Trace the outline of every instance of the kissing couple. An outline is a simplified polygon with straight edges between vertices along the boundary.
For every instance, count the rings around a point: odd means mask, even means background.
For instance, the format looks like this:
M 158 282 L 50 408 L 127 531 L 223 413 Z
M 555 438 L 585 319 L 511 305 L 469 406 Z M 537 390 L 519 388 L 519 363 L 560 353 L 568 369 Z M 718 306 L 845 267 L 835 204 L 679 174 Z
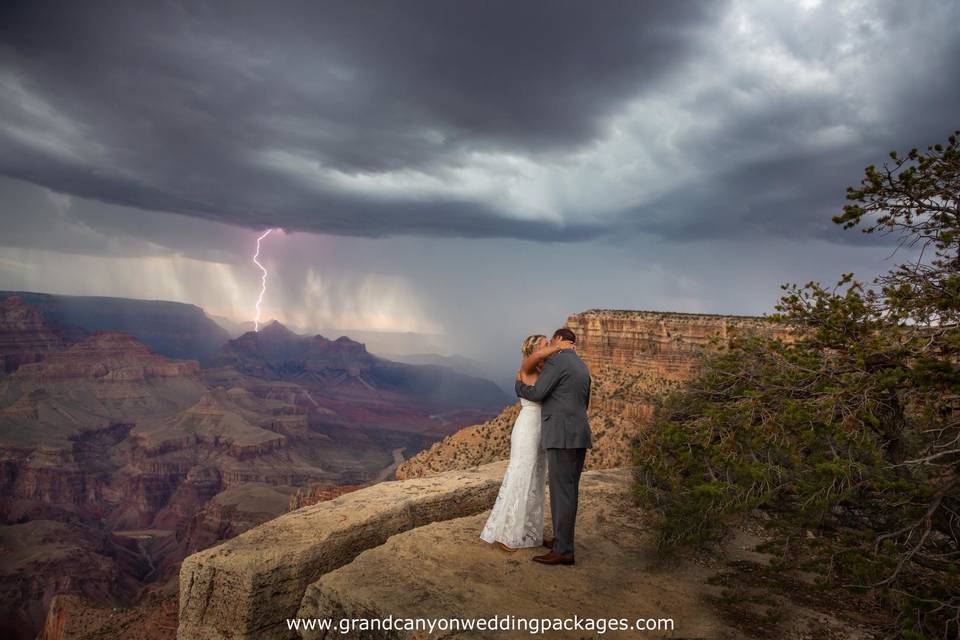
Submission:
M 588 368 L 576 352 L 576 335 L 569 328 L 560 328 L 548 339 L 542 335 L 531 335 L 522 342 L 523 359 L 515 384 L 516 394 L 520 397 L 521 409 L 512 428 L 510 459 L 493 509 L 480 535 L 481 539 L 505 551 L 544 546 L 550 553 L 534 556 L 532 560 L 549 565 L 571 565 L 575 563 L 574 536 L 580 480 L 587 448 L 592 447 L 592 436 L 587 416 L 591 389 L 591 376 Z M 549 467 L 550 504 L 554 539 L 544 539 L 545 473 Z

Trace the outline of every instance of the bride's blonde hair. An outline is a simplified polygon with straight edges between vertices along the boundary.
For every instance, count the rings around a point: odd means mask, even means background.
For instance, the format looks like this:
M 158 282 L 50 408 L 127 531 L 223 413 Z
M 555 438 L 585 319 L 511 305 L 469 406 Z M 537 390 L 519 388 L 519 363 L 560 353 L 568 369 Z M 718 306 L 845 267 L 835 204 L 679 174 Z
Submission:
M 524 339 L 522 343 L 522 352 L 525 359 L 527 357 L 535 351 L 542 340 L 546 339 L 545 335 L 535 334 L 537 335 L 531 335 Z

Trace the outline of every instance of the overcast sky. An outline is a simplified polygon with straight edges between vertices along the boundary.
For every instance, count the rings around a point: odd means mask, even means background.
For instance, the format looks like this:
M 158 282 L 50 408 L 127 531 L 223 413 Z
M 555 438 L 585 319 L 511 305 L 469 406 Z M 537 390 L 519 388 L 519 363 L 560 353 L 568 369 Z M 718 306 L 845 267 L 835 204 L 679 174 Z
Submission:
M 831 223 L 868 163 L 881 164 L 889 151 L 939 143 L 960 126 L 960 2 L 843 2 L 437 1 L 395 2 L 30 2 L 0 6 L 0 288 L 180 300 L 239 320 L 252 319 L 260 273 L 250 260 L 256 237 L 267 228 L 281 229 L 264 240 L 262 257 L 270 272 L 263 314 L 300 326 L 441 333 L 444 349 L 494 361 L 512 357 L 525 334 L 553 329 L 570 313 L 596 307 L 758 314 L 771 311 L 783 282 L 833 281 L 845 271 L 867 278 L 892 267 L 890 243 Z

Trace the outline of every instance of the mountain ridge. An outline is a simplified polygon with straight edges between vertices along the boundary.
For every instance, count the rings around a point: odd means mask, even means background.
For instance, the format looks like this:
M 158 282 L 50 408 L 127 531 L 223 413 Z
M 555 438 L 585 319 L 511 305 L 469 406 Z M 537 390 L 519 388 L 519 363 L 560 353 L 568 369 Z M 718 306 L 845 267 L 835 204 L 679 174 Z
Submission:
M 47 321 L 75 337 L 99 331 L 120 331 L 130 334 L 162 355 L 175 358 L 188 358 L 203 361 L 219 352 L 220 347 L 229 337 L 228 332 L 211 319 L 201 307 L 192 304 L 161 300 L 150 300 L 105 296 L 81 296 L 22 291 L 0 291 L 0 302 L 15 297 L 41 312 Z

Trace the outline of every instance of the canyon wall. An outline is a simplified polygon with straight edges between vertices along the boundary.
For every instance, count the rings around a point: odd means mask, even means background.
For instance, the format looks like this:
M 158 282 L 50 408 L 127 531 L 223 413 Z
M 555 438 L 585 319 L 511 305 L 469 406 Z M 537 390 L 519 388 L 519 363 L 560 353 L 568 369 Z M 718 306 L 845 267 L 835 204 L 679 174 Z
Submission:
M 203 361 L 216 355 L 225 341 L 229 339 L 229 334 L 195 305 L 169 301 L 132 299 L 111 297 L 62 295 L 22 291 L 0 291 L 0 302 L 17 298 L 42 314 L 50 324 L 75 337 L 90 333 L 105 331 L 121 331 L 133 336 L 159 354 L 173 358 L 197 359 Z
M 645 373 L 658 380 L 683 380 L 689 377 L 703 348 L 709 348 L 714 344 L 722 346 L 737 332 L 752 330 L 771 331 L 786 335 L 783 329 L 760 317 L 651 311 L 597 310 L 571 315 L 565 325 L 577 334 L 577 351 L 592 368 L 607 368 L 628 372 Z
M 41 361 L 48 353 L 64 348 L 67 343 L 64 336 L 48 325 L 40 312 L 26 304 L 19 296 L 0 300 L 0 376 L 15 371 L 20 365 Z

